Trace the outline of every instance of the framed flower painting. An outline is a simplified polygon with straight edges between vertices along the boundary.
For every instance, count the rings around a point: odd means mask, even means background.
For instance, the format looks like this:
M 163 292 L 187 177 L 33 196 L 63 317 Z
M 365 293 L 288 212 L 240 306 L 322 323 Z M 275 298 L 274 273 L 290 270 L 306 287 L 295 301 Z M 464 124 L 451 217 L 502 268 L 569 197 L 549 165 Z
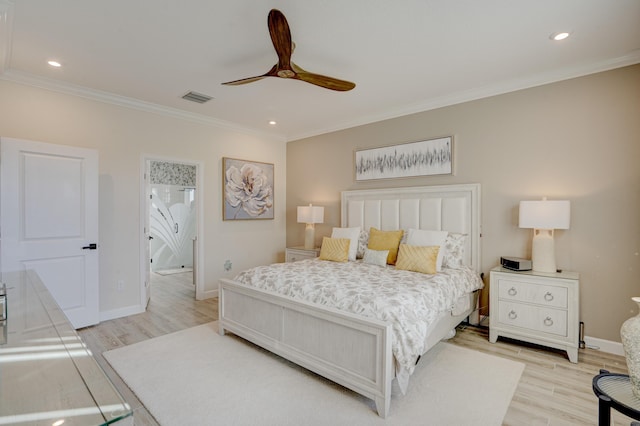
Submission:
M 274 219 L 274 164 L 235 159 L 223 157 L 223 220 L 237 220 Z

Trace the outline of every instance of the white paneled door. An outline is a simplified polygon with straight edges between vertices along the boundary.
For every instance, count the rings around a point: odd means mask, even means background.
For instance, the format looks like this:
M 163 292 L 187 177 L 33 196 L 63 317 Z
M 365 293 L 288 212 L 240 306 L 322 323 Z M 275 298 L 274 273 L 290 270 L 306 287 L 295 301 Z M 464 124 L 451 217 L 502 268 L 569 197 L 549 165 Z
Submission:
M 4 273 L 21 270 L 32 269 L 36 271 L 75 328 L 85 327 L 99 322 L 98 253 L 98 154 L 96 150 L 5 138 L 0 138 L 0 271 Z

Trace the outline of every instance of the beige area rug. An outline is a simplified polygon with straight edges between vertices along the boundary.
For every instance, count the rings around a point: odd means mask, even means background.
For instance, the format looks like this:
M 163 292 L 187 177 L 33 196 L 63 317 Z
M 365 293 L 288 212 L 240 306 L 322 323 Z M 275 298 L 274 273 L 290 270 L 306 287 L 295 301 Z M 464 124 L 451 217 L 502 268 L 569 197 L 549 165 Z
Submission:
M 203 325 L 106 352 L 104 356 L 161 425 L 350 425 L 501 425 L 524 368 L 523 364 L 441 342 L 422 357 L 410 381 L 407 395 L 401 395 L 394 382 L 390 412 L 385 420 L 377 416 L 373 401 L 354 393 L 232 335 L 219 336 L 216 322 Z
M 182 273 L 191 272 L 194 270 L 191 268 L 176 268 L 174 269 L 170 269 L 155 271 L 157 274 L 165 276 L 166 275 L 170 275 Z

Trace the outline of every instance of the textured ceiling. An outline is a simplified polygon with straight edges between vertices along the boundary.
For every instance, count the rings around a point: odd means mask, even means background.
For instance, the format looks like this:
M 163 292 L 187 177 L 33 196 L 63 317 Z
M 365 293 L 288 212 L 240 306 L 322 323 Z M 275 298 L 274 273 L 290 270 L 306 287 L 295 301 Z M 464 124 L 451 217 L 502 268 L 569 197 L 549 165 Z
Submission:
M 288 0 L 261 1 L 255 0 L 214 1 L 122 0 L 98 1 L 60 0 L 0 0 L 0 78 L 239 129 L 287 141 L 366 123 L 623 66 L 640 62 L 640 0 L 395 0 L 326 0 L 311 2 Z M 348 92 L 335 92 L 298 81 L 270 78 L 240 86 L 222 86 L 222 82 L 266 73 L 277 60 L 267 29 L 267 14 L 271 8 L 279 8 L 287 17 L 296 46 L 292 60 L 306 70 L 355 82 L 357 88 Z M 197 104 L 180 98 L 191 90 L 214 97 L 209 103 Z M 557 31 L 572 31 L 572 36 L 561 42 L 552 42 L 548 36 Z M 58 70 L 46 64 L 50 58 L 63 63 Z

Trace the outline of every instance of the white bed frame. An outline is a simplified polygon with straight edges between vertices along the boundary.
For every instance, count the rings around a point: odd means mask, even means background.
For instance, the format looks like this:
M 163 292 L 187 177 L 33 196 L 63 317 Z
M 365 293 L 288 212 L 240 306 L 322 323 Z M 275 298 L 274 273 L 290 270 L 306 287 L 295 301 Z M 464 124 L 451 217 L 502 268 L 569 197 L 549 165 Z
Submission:
M 221 335 L 229 331 L 318 374 L 374 400 L 379 417 L 386 417 L 390 409 L 391 385 L 394 375 L 391 345 L 391 323 L 366 318 L 242 285 L 229 279 L 221 279 L 219 295 L 219 331 Z M 465 263 L 480 272 L 480 184 L 475 184 L 346 191 L 342 192 L 341 223 L 343 227 L 374 227 L 384 230 L 418 228 L 464 233 L 468 235 L 465 251 Z M 434 327 L 427 340 L 427 350 L 449 334 L 455 327 L 475 310 L 474 303 L 468 310 L 458 315 L 445 315 Z

